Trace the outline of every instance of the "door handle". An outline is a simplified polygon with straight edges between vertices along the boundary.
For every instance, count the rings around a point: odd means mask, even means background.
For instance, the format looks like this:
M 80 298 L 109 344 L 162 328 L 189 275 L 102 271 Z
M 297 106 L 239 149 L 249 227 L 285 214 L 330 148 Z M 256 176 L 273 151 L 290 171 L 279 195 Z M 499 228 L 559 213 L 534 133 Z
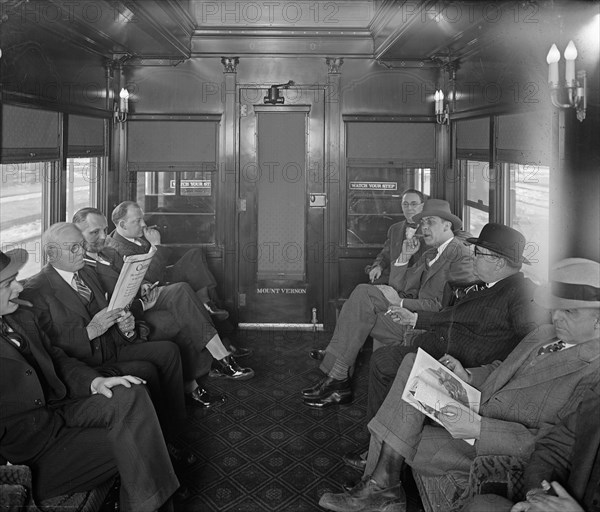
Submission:
M 312 208 L 322 208 L 326 207 L 327 201 L 327 195 L 324 193 L 311 193 L 309 196 L 309 206 Z

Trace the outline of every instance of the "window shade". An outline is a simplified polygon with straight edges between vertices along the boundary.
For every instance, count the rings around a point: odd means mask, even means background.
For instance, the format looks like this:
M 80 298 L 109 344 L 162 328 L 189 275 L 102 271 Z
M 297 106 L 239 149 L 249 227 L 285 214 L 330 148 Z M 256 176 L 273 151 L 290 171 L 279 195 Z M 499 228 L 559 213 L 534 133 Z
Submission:
M 549 166 L 551 162 L 551 118 L 546 112 L 529 112 L 525 113 L 498 116 L 497 143 L 497 160 L 504 162 L 518 163 L 525 165 L 532 164 Z
M 1 155 L 2 163 L 18 163 L 55 160 L 59 158 L 59 114 L 55 112 L 4 104 L 2 108 L 2 146 Z
M 130 164 L 152 163 L 157 164 L 180 163 L 213 163 L 217 161 L 217 123 L 213 121 L 199 121 L 142 120 L 138 121 L 128 121 L 128 160 Z
M 456 135 L 456 157 L 460 159 L 469 159 L 474 160 L 489 161 L 489 126 L 490 122 L 488 117 L 465 120 L 460 120 L 455 123 Z
M 67 157 L 78 157 L 101 156 L 105 154 L 104 149 L 104 120 L 100 118 L 86 117 L 88 116 L 69 115 L 68 121 L 69 125 L 68 132 L 68 140 Z
M 347 126 L 347 138 L 346 145 L 348 158 L 391 158 L 407 161 L 432 162 L 435 158 L 435 126 L 431 123 L 389 123 L 385 122 L 379 123 L 349 122 Z

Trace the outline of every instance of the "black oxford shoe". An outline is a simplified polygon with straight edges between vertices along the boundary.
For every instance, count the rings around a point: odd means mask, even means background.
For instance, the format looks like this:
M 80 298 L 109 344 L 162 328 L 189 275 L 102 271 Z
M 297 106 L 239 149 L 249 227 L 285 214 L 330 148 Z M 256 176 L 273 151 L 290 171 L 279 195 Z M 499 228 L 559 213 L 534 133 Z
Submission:
M 193 392 L 189 393 L 188 398 L 194 403 L 206 408 L 210 408 L 222 404 L 225 400 L 225 396 L 221 394 L 217 394 L 211 393 L 204 388 L 198 387 Z
M 334 379 L 331 377 L 327 376 L 312 387 L 303 389 L 301 393 L 304 399 L 317 399 L 328 395 L 334 391 L 351 391 L 350 381 L 349 377 L 343 380 Z
M 331 391 L 331 392 L 319 398 L 309 399 L 304 399 L 304 404 L 309 407 L 316 408 L 323 408 L 334 405 L 340 405 L 350 403 L 353 398 L 352 391 L 349 387 L 348 389 Z
M 312 359 L 320 361 L 324 359 L 325 355 L 325 350 L 315 349 L 314 349 L 309 352 L 309 355 Z

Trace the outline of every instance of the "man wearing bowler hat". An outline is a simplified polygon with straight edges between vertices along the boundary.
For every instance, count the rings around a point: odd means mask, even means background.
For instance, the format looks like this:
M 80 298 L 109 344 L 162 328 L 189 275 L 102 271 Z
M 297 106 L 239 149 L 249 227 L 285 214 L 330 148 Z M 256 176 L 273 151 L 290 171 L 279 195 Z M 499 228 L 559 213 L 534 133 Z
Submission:
M 463 241 L 454 237 L 454 231 L 462 228 L 462 221 L 450 211 L 450 205 L 446 200 L 428 199 L 421 212 L 413 216 L 414 221 L 420 222 L 424 241 L 428 248 L 415 266 L 407 266 L 411 257 L 421 246 L 420 238 L 404 239 L 402 252 L 393 265 L 388 285 L 361 284 L 356 287 L 342 308 L 333 336 L 328 345 L 320 368 L 326 376 L 314 386 L 301 391 L 306 406 L 319 408 L 351 401 L 352 394 L 349 371 L 369 334 L 383 344 L 397 344 L 402 342 L 406 327 L 393 321 L 388 312 L 391 305 L 398 305 L 413 311 L 439 311 L 446 281 L 472 281 L 473 271 L 469 248 Z
M 474 269 L 479 281 L 472 283 L 449 283 L 446 290 L 449 306 L 436 313 L 423 311 L 412 312 L 404 308 L 392 308 L 391 318 L 399 324 L 415 328 L 412 346 L 390 346 L 381 348 L 372 354 L 370 366 L 368 403 L 366 421 L 370 421 L 384 401 L 404 357 L 420 347 L 437 359 L 447 352 L 468 366 L 477 366 L 504 359 L 525 336 L 539 326 L 550 321 L 548 312 L 534 303 L 532 297 L 537 286 L 520 271 L 522 264 L 530 264 L 523 254 L 526 242 L 522 234 L 516 230 L 500 224 L 490 223 L 484 226 L 479 237 L 466 239 L 475 246 L 474 257 Z M 344 454 L 345 463 L 362 471 L 365 464 L 364 449 Z
M 420 474 L 444 480 L 440 485 L 440 490 L 449 503 L 443 510 L 460 509 L 460 504 L 455 501 L 466 489 L 457 482 L 467 482 L 471 464 L 477 455 L 506 455 L 528 460 L 534 450 L 535 443 L 548 435 L 556 424 L 576 411 L 587 391 L 600 382 L 600 311 L 597 298 L 600 285 L 600 263 L 572 257 L 556 264 L 550 272 L 551 285 L 535 291 L 535 301 L 539 306 L 552 309 L 552 325 L 543 325 L 525 337 L 504 361 L 466 369 L 457 358 L 444 354 L 439 361 L 457 376 L 481 392 L 479 412 L 462 413 L 454 404 L 439 408 L 437 417 L 443 426 L 427 424 L 427 416 L 402 399 L 416 355 L 408 354 L 401 363 L 388 396 L 368 426 L 371 436 L 363 480 L 343 494 L 324 494 L 318 504 L 329 510 L 377 512 L 384 511 L 406 512 L 406 498 L 400 482 L 401 468 L 404 462 Z M 466 443 L 466 439 L 474 439 L 474 444 Z
M 25 250 L 17 249 L 0 255 L 0 461 L 29 465 L 32 471 L 33 497 L 37 502 L 63 494 L 90 490 L 120 473 L 120 510 L 136 512 L 157 510 L 164 504 L 179 486 L 153 405 L 141 379 L 131 375 L 103 377 L 100 373 L 76 359 L 67 357 L 63 351 L 50 343 L 27 306 L 32 305 L 18 297 L 23 288 L 16 279 L 28 256 Z

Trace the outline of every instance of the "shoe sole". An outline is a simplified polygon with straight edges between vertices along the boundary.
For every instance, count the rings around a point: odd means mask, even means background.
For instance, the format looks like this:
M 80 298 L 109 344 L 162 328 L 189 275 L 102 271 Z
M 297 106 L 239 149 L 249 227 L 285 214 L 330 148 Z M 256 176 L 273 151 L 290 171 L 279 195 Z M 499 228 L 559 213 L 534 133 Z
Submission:
M 210 371 L 208 376 L 211 378 L 220 379 L 228 379 L 232 380 L 241 381 L 248 380 L 254 377 L 255 374 L 253 370 L 251 373 L 244 374 L 239 376 L 229 376 L 221 373 L 217 373 L 213 371 Z
M 382 504 L 383 506 L 379 505 L 375 506 L 368 506 L 364 508 L 354 509 L 360 512 L 406 512 L 407 508 L 406 502 Z M 326 494 L 321 497 L 319 502 L 319 506 L 328 510 L 336 512 L 348 512 L 350 509 L 343 504 L 338 505 L 334 503 L 323 503 L 323 499 L 326 495 Z
M 339 405 L 345 405 L 351 403 L 354 397 L 350 394 L 350 395 L 341 396 L 339 399 L 334 402 L 327 402 L 321 403 L 317 401 L 308 400 L 304 400 L 304 404 L 309 407 L 314 408 L 320 409 L 332 406 Z

